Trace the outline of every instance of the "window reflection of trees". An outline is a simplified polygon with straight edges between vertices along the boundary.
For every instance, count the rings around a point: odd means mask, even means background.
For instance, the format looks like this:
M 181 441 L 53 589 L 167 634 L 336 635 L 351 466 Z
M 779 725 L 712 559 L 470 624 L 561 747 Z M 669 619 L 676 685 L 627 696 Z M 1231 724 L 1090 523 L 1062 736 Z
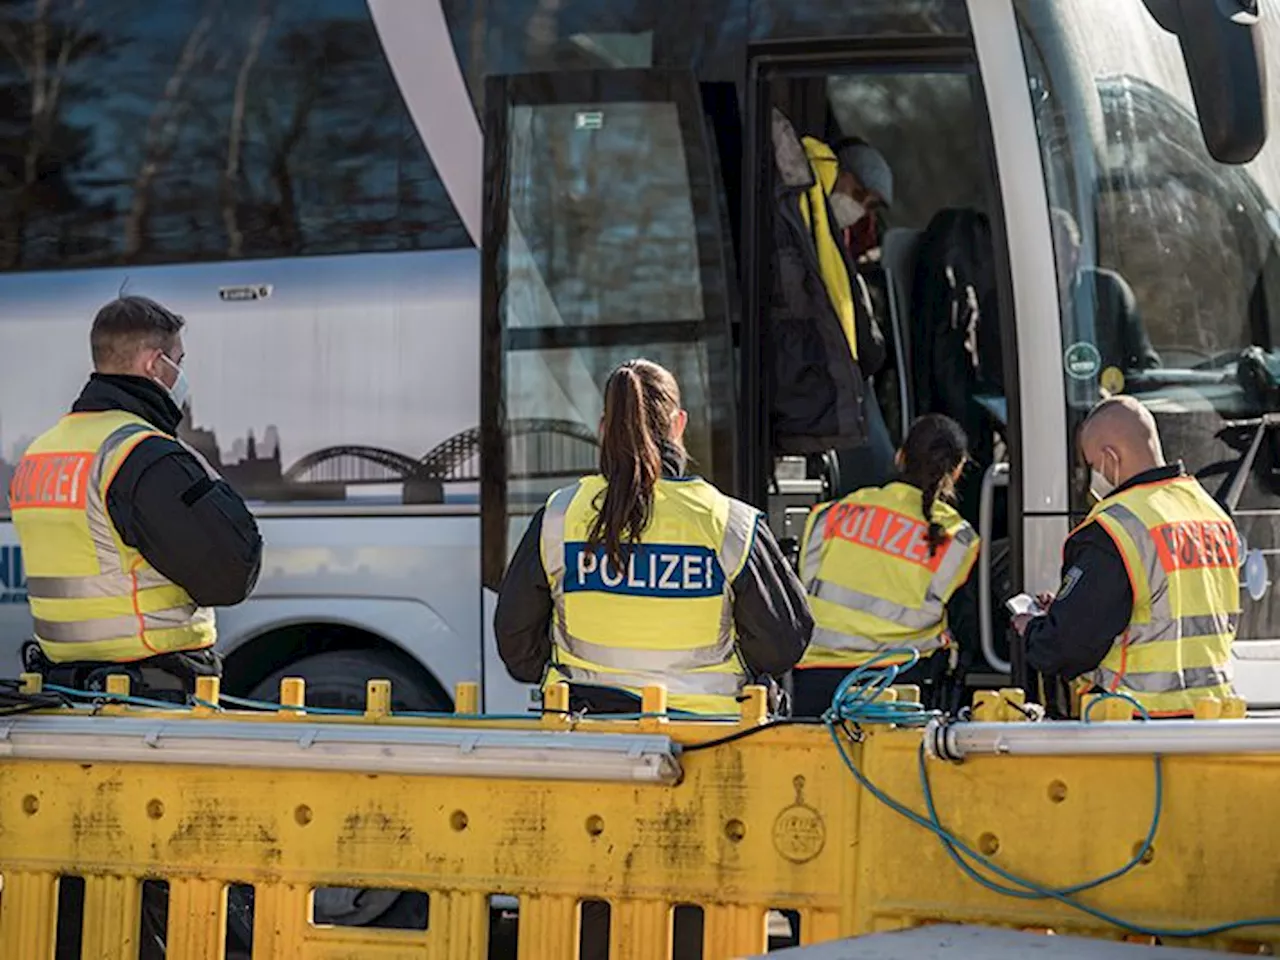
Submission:
M 1107 136 L 1106 169 L 1099 187 L 1099 262 L 1123 275 L 1134 289 L 1148 333 L 1169 367 L 1203 363 L 1221 352 L 1239 350 L 1256 341 L 1250 322 L 1250 300 L 1274 240 L 1266 226 L 1262 195 L 1245 171 L 1216 164 L 1208 157 L 1195 117 L 1160 89 L 1130 76 L 1098 81 Z
M 442 0 L 459 62 L 475 103 L 482 111 L 484 75 L 570 70 L 640 67 L 681 67 L 695 70 L 703 81 L 741 81 L 744 74 L 748 0 L 688 0 L 678 3 L 659 3 L 646 0 Z
M 645 324 L 704 319 L 698 240 L 684 146 L 675 103 L 608 103 L 513 108 L 508 143 L 511 182 L 509 218 L 508 279 L 502 296 L 507 329 L 576 326 L 635 329 Z M 631 343 L 626 344 L 519 350 L 509 354 L 506 374 L 508 414 L 519 417 L 557 417 L 594 426 L 601 414 L 601 387 L 614 365 L 640 355 L 668 365 L 683 387 L 686 407 L 699 413 L 710 410 L 712 380 L 702 344 Z M 691 452 L 705 467 L 711 464 L 710 416 L 694 416 L 688 439 Z
M 511 318 L 522 325 L 579 324 L 623 325 L 640 322 L 700 319 L 702 310 L 697 242 L 684 149 L 674 104 L 610 104 L 600 107 L 574 105 L 518 109 L 513 120 L 511 214 L 529 248 L 533 267 L 555 306 L 555 317 Z M 579 115 L 601 122 L 600 129 L 577 129 Z
M 160 7 L 137 0 L 0 0 L 0 98 L 8 107 L 0 118 L 0 270 L 464 246 L 470 244 L 408 116 L 362 0 L 175 0 Z

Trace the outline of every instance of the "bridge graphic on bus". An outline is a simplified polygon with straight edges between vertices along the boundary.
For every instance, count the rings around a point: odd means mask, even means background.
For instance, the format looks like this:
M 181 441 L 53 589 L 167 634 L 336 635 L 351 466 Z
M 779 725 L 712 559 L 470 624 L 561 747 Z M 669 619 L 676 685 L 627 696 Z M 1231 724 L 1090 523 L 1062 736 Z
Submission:
M 286 469 L 281 468 L 278 444 L 268 455 L 260 455 L 252 434 L 238 462 L 223 462 L 215 433 L 195 428 L 183 438 L 208 458 L 224 477 L 247 498 L 270 501 L 347 500 L 349 487 L 401 485 L 403 502 L 419 504 L 444 503 L 446 486 L 476 484 L 480 479 L 480 429 L 473 427 L 449 437 L 419 458 L 377 446 L 357 444 L 337 444 L 305 454 Z M 512 478 L 533 480 L 580 476 L 597 470 L 599 445 L 594 432 L 581 423 L 559 419 L 515 419 L 508 424 L 508 456 Z

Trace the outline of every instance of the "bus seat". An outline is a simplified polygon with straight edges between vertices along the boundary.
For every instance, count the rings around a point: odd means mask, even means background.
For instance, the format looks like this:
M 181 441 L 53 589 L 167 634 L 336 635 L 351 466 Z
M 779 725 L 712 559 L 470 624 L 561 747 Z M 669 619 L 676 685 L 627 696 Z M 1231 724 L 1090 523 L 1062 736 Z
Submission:
M 907 427 L 914 416 L 914 405 L 911 401 L 912 365 L 911 359 L 912 297 L 917 258 L 922 230 L 909 228 L 892 228 L 886 231 L 882 239 L 880 265 L 884 273 L 889 304 L 889 330 L 884 333 L 892 338 L 897 363 L 904 437 Z

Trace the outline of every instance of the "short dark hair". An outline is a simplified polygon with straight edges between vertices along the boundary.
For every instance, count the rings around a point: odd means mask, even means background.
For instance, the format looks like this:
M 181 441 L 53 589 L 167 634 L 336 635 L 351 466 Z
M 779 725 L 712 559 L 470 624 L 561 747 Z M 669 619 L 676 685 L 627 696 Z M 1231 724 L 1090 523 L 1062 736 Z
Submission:
M 185 324 L 185 319 L 145 296 L 122 296 L 106 304 L 98 311 L 92 326 L 90 340 L 93 363 L 97 370 L 127 370 L 140 350 L 157 348 L 168 350 Z

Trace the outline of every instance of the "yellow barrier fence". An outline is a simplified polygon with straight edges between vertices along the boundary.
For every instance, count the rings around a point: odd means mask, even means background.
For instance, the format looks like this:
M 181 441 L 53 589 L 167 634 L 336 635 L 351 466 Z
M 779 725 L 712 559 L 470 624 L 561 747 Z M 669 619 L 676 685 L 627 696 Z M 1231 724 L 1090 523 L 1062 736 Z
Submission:
M 101 717 L 27 716 L 0 720 L 0 951 L 7 960 L 49 960 L 57 934 L 59 884 L 83 877 L 82 957 L 98 960 L 137 958 L 144 882 L 166 881 L 168 957 L 180 960 L 223 958 L 229 886 L 251 885 L 253 958 L 465 959 L 488 956 L 491 896 L 517 897 L 520 960 L 578 957 L 583 902 L 608 903 L 609 955 L 614 960 L 665 960 L 673 955 L 673 910 L 685 904 L 701 909 L 703 957 L 714 960 L 764 953 L 770 910 L 795 911 L 803 944 L 945 920 L 1118 938 L 1125 932 L 1055 900 L 1003 897 L 962 874 L 934 835 L 895 812 L 857 783 L 824 725 L 766 724 L 762 691 L 752 690 L 738 723 L 686 723 L 662 717 L 662 690 L 647 691 L 644 718 L 587 722 L 559 712 L 531 721 L 405 719 L 389 713 L 389 688 L 374 680 L 364 720 L 281 711 L 280 715 L 213 711 L 217 689 L 203 683 L 198 710 L 165 712 L 110 705 Z M 1004 695 L 983 698 L 976 713 L 998 723 L 974 724 L 965 761 L 926 761 L 940 824 L 1009 871 L 1061 888 L 1113 871 L 1140 851 L 1153 814 L 1154 766 L 1150 755 L 1021 755 L 1020 730 L 1073 725 L 1026 724 Z M 1280 913 L 1280 830 L 1272 813 L 1280 786 L 1280 754 L 1252 745 L 1244 752 L 1165 756 L 1160 828 L 1140 867 L 1078 898 L 1143 927 L 1181 929 Z M 396 930 L 316 925 L 311 911 L 314 890 L 335 887 L 422 892 L 429 900 L 426 930 Z M 923 731 L 870 727 L 844 745 L 851 763 L 875 786 L 920 814 L 926 812 L 918 764 Z M 1280 924 L 1225 932 L 1193 941 L 1200 946 L 1258 953 L 1280 946 Z M 386 740 L 385 735 L 424 730 L 462 736 L 446 745 Z M 1249 722 L 1219 719 L 1181 725 L 1206 736 Z M 931 730 L 942 753 L 964 750 L 964 739 Z M 524 754 L 518 777 L 484 759 Z M 303 703 L 300 682 L 285 681 L 282 702 Z M 475 710 L 474 687 L 458 693 L 460 712 Z M 216 728 L 221 747 L 198 740 L 202 730 Z M 595 758 L 584 742 L 618 744 Z M 660 757 L 668 739 L 679 770 Z M 1091 725 L 1117 730 L 1145 725 L 1128 722 Z M 562 690 L 552 692 L 550 707 L 568 705 Z M 991 751 L 973 745 L 994 729 Z M 68 724 L 99 723 L 102 736 Z

